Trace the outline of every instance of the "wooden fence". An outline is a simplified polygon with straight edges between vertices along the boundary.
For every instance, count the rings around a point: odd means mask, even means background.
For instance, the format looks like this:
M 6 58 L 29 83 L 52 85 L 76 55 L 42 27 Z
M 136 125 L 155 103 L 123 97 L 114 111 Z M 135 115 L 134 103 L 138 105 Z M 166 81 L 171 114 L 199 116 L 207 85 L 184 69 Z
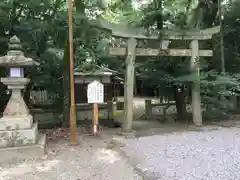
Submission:
M 57 95 L 51 95 L 45 90 L 40 90 L 38 91 L 31 91 L 30 94 L 30 99 L 32 104 L 48 105 L 52 104 L 57 97 Z
M 41 90 L 43 91 L 31 91 L 30 94 L 30 98 L 32 103 L 36 105 L 51 105 L 54 101 L 56 97 L 56 96 L 49 95 L 46 90 Z M 92 108 L 93 108 L 91 104 L 83 103 L 79 104 L 76 104 L 77 121 L 78 120 L 92 120 L 93 114 Z M 110 101 L 105 103 L 99 104 L 99 118 L 106 119 L 113 119 L 113 115 L 115 110 L 116 110 L 116 103 Z M 43 116 L 45 110 L 39 111 L 40 110 L 36 111 L 36 109 L 34 113 L 37 114 L 38 117 Z M 50 113 L 49 110 L 45 112 L 49 114 Z

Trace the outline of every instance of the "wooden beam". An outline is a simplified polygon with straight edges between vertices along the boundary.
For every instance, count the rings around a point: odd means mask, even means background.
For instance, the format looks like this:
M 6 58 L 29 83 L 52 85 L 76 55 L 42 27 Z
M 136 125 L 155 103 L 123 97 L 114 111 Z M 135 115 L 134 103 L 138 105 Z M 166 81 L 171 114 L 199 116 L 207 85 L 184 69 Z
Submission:
M 69 55 L 70 67 L 69 71 L 70 75 L 70 144 L 73 145 L 77 145 L 77 129 L 76 116 L 76 112 L 75 95 L 75 86 L 74 67 L 74 60 L 73 55 L 74 57 L 73 46 L 73 6 L 73 2 L 70 0 L 68 0 L 68 15 L 69 33 Z
M 174 33 L 169 32 L 169 34 L 155 36 L 151 35 L 149 36 L 141 34 L 126 33 L 117 31 L 115 31 L 111 33 L 114 37 L 121 38 L 127 38 L 132 37 L 137 39 L 152 40 L 159 40 L 160 38 L 166 40 L 191 40 L 195 39 L 200 40 L 207 40 L 212 38 L 212 35 L 210 34 L 205 34 L 207 35 L 196 33 L 194 36 L 194 33 L 188 33 L 193 35 L 189 35 L 179 34 L 178 36 L 178 34 L 174 32 Z
M 200 40 L 207 40 L 212 38 L 212 35 L 210 34 L 205 35 L 203 34 L 204 35 L 199 34 L 193 35 L 174 35 L 168 34 L 170 35 L 166 35 L 162 36 L 162 39 L 177 40 L 191 40 L 195 39 Z
M 191 56 L 192 52 L 192 50 L 190 49 L 174 49 L 162 50 L 158 49 L 142 48 L 136 48 L 136 56 Z M 127 55 L 127 49 L 125 48 L 110 48 L 109 53 L 110 55 L 117 56 L 123 56 Z M 199 50 L 199 56 L 205 57 L 209 57 L 213 55 L 213 54 L 212 50 Z
M 194 36 L 194 33 L 187 33 L 190 35 L 179 34 L 175 33 L 176 32 L 172 33 L 170 31 L 168 35 L 166 34 L 154 36 L 155 35 L 149 35 L 149 36 L 142 34 L 126 33 L 118 31 L 114 31 L 113 30 L 112 35 L 119 38 L 127 38 L 132 37 L 137 39 L 154 40 L 159 40 L 161 36 L 161 39 L 170 40 L 191 40 L 195 39 L 200 40 L 207 40 L 212 38 L 212 35 L 210 34 L 205 34 L 207 35 L 196 33 Z M 189 34 L 193 34 L 191 35 Z
M 168 30 L 156 31 L 151 34 L 155 34 L 153 35 L 148 35 L 147 30 L 143 28 L 138 28 L 130 26 L 127 24 L 120 24 L 112 23 L 102 18 L 98 19 L 100 25 L 102 29 L 106 30 L 112 33 L 112 35 L 116 37 L 127 38 L 146 39 L 159 40 L 159 38 L 163 39 L 182 40 L 194 40 L 192 39 L 202 40 L 211 39 L 213 34 L 219 33 L 220 31 L 220 26 L 218 26 L 211 28 L 200 30 L 196 29 L 188 30 Z

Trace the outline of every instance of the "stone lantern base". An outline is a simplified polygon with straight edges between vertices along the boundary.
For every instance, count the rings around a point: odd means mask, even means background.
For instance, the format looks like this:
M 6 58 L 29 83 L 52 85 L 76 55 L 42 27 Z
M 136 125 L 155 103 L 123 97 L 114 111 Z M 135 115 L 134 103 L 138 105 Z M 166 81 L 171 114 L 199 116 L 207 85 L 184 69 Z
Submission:
M 0 148 L 0 153 L 1 157 L 0 160 L 0 164 L 5 163 L 13 163 L 22 161 L 28 159 L 34 159 L 42 157 L 45 155 L 45 149 L 46 139 L 45 135 L 38 134 L 40 135 L 37 136 L 37 140 L 35 144 L 20 146 L 12 147 Z
M 14 162 L 28 158 L 34 158 L 39 157 L 44 155 L 45 151 L 45 135 L 38 135 L 38 127 L 36 123 L 33 123 L 33 119 L 29 112 L 29 111 L 22 97 L 21 91 L 24 87 L 30 80 L 26 78 L 15 78 L 11 77 L 9 78 L 1 78 L 1 82 L 8 86 L 8 88 L 12 90 L 12 94 L 7 105 L 3 114 L 3 116 L 0 120 L 0 156 L 1 154 L 0 163 L 15 161 Z

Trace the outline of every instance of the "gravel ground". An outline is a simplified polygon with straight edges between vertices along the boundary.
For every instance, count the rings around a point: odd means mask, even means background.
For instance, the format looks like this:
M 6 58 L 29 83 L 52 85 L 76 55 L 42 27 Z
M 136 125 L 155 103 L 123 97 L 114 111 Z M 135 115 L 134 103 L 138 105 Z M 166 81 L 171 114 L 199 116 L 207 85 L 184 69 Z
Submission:
M 240 128 L 222 128 L 218 130 L 202 132 L 189 132 L 170 134 L 150 136 L 151 137 L 143 137 L 133 141 L 132 139 L 126 140 L 126 145 L 122 150 L 125 152 L 126 156 L 130 158 L 131 162 L 135 164 L 142 172 L 147 175 L 149 180 L 236 180 L 240 179 Z
M 116 151 L 104 149 L 105 144 L 103 140 L 93 137 L 87 137 L 81 141 L 80 146 L 71 147 L 66 140 L 61 141 L 56 143 L 51 143 L 47 146 L 50 147 L 48 151 L 48 155 L 42 159 L 37 161 L 28 161 L 21 163 L 13 165 L 4 165 L 0 166 L 0 180 L 142 180 L 142 178 L 134 171 L 133 167 L 129 165 L 127 161 L 119 155 Z

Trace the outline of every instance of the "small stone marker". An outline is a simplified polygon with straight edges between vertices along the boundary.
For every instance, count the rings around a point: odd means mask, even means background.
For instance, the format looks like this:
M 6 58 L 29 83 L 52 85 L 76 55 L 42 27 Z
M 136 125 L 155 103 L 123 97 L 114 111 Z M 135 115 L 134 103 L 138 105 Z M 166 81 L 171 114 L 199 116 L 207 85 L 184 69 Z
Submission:
M 104 102 L 104 88 L 103 84 L 95 80 L 96 81 L 94 81 L 88 85 L 87 89 L 87 93 L 88 103 L 92 103 L 93 105 L 93 134 L 94 136 L 97 135 L 98 129 L 98 104 Z

